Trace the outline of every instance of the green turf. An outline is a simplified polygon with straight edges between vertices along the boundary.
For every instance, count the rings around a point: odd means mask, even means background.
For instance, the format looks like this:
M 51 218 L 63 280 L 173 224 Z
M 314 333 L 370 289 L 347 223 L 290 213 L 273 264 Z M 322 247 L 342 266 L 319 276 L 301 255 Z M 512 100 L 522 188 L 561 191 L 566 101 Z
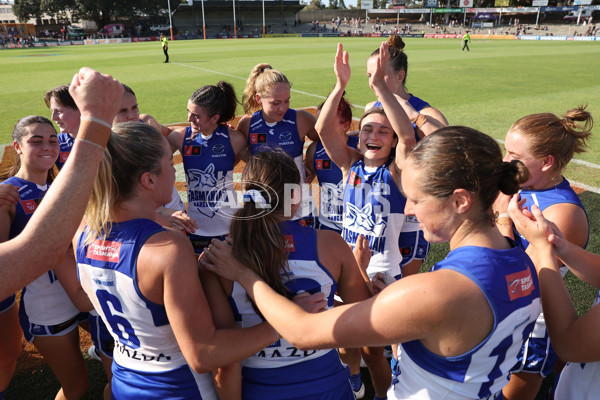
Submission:
M 233 83 L 240 98 L 246 79 L 254 64 L 265 62 L 284 72 L 293 84 L 292 107 L 316 106 L 335 84 L 332 66 L 336 43 L 341 41 L 349 52 L 353 73 L 347 92 L 348 99 L 354 104 L 363 105 L 374 99 L 366 78 L 366 60 L 381 40 L 376 38 L 276 38 L 269 39 L 212 40 L 174 41 L 170 48 L 171 64 L 162 64 L 163 56 L 158 42 L 106 45 L 4 50 L 0 52 L 0 66 L 3 90 L 0 111 L 0 143 L 9 143 L 12 126 L 20 117 L 31 114 L 50 115 L 41 98 L 46 90 L 69 81 L 80 66 L 89 66 L 111 74 L 136 90 L 142 111 L 153 115 L 164 124 L 186 120 L 186 101 L 194 90 L 203 85 L 225 80 Z M 409 90 L 443 111 L 450 123 L 472 126 L 501 140 L 514 120 L 529 113 L 548 111 L 561 113 L 580 104 L 589 104 L 589 110 L 598 117 L 600 109 L 600 45 L 595 42 L 553 42 L 501 40 L 474 40 L 471 52 L 460 52 L 458 39 L 406 39 L 409 62 L 407 85 Z M 600 138 L 596 135 L 591 142 L 590 151 L 578 157 L 600 165 Z M 600 177 L 590 175 L 585 183 L 600 187 Z
M 256 63 L 266 62 L 285 73 L 293 84 L 292 107 L 317 106 L 334 85 L 332 66 L 336 43 L 342 41 L 350 53 L 353 76 L 347 90 L 347 97 L 354 104 L 363 105 L 374 99 L 366 79 L 366 60 L 381 40 L 374 38 L 294 38 L 290 39 L 269 39 L 177 41 L 170 44 L 171 64 L 162 64 L 163 56 L 158 42 L 150 43 L 10 50 L 0 51 L 0 68 L 3 88 L 0 112 L 0 143 L 9 143 L 12 126 L 21 117 L 32 114 L 50 115 L 42 99 L 46 90 L 63 83 L 68 83 L 79 67 L 89 66 L 112 75 L 131 86 L 137 94 L 142 112 L 150 113 L 163 123 L 181 122 L 186 119 L 186 101 L 194 90 L 201 86 L 225 79 L 233 84 L 240 98 L 249 72 Z M 441 110 L 451 123 L 472 126 L 500 139 L 515 120 L 526 114 L 547 111 L 562 113 L 576 105 L 588 103 L 590 111 L 598 118 L 600 107 L 600 44 L 592 42 L 489 41 L 474 40 L 469 53 L 460 51 L 458 40 L 408 39 L 406 50 L 409 58 L 408 89 Z M 32 399 L 50 398 L 58 389 L 58 383 L 45 366 L 16 376 L 11 383 L 7 398 Z M 600 194 L 586 192 L 581 196 L 590 217 L 592 233 L 588 250 L 600 253 Z M 568 274 L 567 282 L 578 312 L 583 313 L 589 308 L 597 290 L 577 280 Z M 579 166 L 569 166 L 566 177 L 600 188 L 600 175 L 596 169 Z M 86 398 L 99 398 L 104 383 L 99 363 L 91 361 L 88 366 L 96 377 Z M 589 151 L 577 157 L 600 165 L 600 139 L 596 134 L 591 141 Z M 423 270 L 428 269 L 448 252 L 447 244 L 434 245 Z M 372 388 L 368 385 L 368 394 L 372 394 Z

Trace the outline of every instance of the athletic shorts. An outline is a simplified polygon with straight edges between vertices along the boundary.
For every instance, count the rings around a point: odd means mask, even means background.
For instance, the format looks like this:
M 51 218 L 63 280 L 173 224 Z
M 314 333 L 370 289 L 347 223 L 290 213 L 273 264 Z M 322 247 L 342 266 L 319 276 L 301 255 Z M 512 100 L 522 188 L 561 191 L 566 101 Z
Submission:
M 114 339 L 102 319 L 95 310 L 89 311 L 89 326 L 91 338 L 97 353 L 99 352 L 105 356 L 112 359 L 113 357 Z
M 337 351 L 332 351 L 318 358 L 278 368 L 254 368 L 242 367 L 242 398 L 246 400 L 354 400 L 354 395 L 349 381 L 350 375 L 349 368 L 341 362 Z
M 325 230 L 334 231 L 341 235 L 342 231 L 342 229 L 338 229 L 332 228 L 318 222 L 320 221 L 316 220 L 316 229 L 321 230 Z
M 406 265 L 414 260 L 424 260 L 429 252 L 430 247 L 429 242 L 426 241 L 424 237 L 423 231 L 419 230 L 420 231 L 406 232 L 402 232 L 399 237 L 398 243 L 402 257 L 403 257 L 401 265 Z
M 46 337 L 53 336 L 63 336 L 77 328 L 80 323 L 88 319 L 88 312 L 81 312 L 70 319 L 59 324 L 53 325 L 42 325 L 31 323 L 25 314 L 21 312 L 19 316 L 20 320 L 20 324 L 24 334 L 25 339 L 31 344 L 37 336 L 42 336 Z
M 196 255 L 200 255 L 213 239 L 225 240 L 227 235 L 208 237 L 190 234 L 188 236 L 193 246 Z
M 12 295 L 0 302 L 0 313 L 1 313 L 11 308 L 16 302 L 16 297 L 14 294 Z
M 518 356 L 518 362 L 511 372 L 514 373 L 522 372 L 531 373 L 538 373 L 544 378 L 548 376 L 553 372 L 555 364 L 558 360 L 558 356 L 553 349 L 547 334 L 545 338 L 529 337 L 524 346 L 522 347 Z

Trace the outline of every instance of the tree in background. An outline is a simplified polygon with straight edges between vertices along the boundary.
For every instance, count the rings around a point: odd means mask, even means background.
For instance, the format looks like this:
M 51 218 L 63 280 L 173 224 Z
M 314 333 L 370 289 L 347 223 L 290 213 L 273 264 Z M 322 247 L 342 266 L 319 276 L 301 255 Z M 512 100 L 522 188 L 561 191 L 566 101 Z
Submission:
M 167 14 L 165 7 L 167 2 L 152 0 L 121 0 L 117 1 L 111 0 L 15 0 L 13 7 L 13 12 L 22 23 L 34 17 L 41 25 L 41 17 L 45 14 L 52 16 L 58 21 L 69 21 L 68 14 L 71 13 L 71 20 L 85 19 L 95 21 L 99 28 L 119 18 L 126 18 L 133 22 L 141 15 L 146 15 L 152 18 Z M 169 0 L 172 11 L 176 10 L 181 0 Z

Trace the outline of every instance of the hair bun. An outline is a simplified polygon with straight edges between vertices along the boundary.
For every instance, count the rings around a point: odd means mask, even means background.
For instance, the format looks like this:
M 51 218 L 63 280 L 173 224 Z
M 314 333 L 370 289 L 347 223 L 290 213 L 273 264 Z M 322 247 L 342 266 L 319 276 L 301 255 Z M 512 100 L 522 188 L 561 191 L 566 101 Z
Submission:
M 520 187 L 520 185 L 528 180 L 530 176 L 529 172 L 523 163 L 517 160 L 512 160 L 511 162 L 502 162 L 502 172 L 499 184 L 499 188 L 502 193 L 509 195 L 517 193 Z

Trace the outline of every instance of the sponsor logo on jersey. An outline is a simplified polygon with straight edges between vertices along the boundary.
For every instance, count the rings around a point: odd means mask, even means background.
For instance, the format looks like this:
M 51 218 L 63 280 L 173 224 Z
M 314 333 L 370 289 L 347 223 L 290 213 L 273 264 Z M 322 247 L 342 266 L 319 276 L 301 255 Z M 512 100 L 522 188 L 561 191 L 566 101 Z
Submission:
M 251 133 L 250 136 L 250 143 L 253 144 L 258 144 L 267 143 L 267 135 L 263 133 Z
M 530 269 L 525 269 L 525 270 L 508 275 L 505 276 L 506 281 L 507 285 L 508 294 L 511 301 L 530 295 L 534 288 L 534 284 Z
M 113 241 L 104 241 L 96 239 L 89 245 L 87 250 L 86 257 L 95 260 L 109 262 L 118 263 L 120 258 L 120 251 L 122 243 Z
M 330 170 L 331 168 L 331 160 L 319 159 L 317 159 L 316 162 L 316 168 L 320 170 Z
M 224 153 L 225 149 L 225 146 L 222 144 L 217 144 L 213 146 L 212 149 L 213 154 L 220 154 Z
M 405 218 L 405 222 L 410 223 L 416 223 L 418 224 L 419 222 L 416 217 L 417 216 L 411 215 L 406 215 Z
M 36 210 L 38 203 L 36 200 L 32 199 L 30 200 L 24 200 L 20 202 L 21 205 L 23 209 L 26 214 L 30 214 L 34 212 Z
M 295 248 L 294 239 L 293 235 L 283 235 L 283 237 L 285 241 L 286 250 L 289 252 L 295 252 Z
M 282 142 L 287 142 L 291 140 L 292 138 L 292 133 L 290 132 L 284 132 L 279 135 L 279 140 Z
M 60 152 L 59 157 L 59 159 L 61 163 L 65 163 L 70 153 L 71 152 Z
M 352 171 L 350 175 L 348 183 L 352 186 L 358 186 L 361 184 L 362 180 L 360 176 L 358 175 L 353 171 Z
M 401 254 L 403 257 L 411 255 L 413 251 L 413 248 L 411 247 L 405 247 L 400 249 Z
M 184 156 L 198 156 L 200 155 L 202 150 L 202 146 L 185 146 L 184 149 Z

